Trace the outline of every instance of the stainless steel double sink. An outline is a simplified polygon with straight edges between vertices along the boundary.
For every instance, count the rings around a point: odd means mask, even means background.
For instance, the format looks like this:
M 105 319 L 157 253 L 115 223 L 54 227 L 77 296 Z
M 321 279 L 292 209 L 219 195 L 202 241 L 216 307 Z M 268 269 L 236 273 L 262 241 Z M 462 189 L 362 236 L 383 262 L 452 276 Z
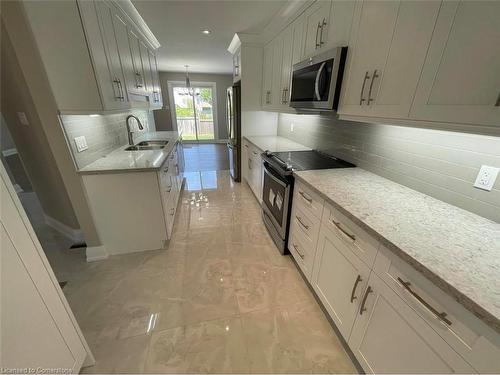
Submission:
M 168 143 L 168 141 L 160 140 L 152 140 L 150 141 L 144 141 L 140 142 L 135 145 L 127 147 L 124 151 L 135 151 L 154 150 L 159 150 L 164 148 Z

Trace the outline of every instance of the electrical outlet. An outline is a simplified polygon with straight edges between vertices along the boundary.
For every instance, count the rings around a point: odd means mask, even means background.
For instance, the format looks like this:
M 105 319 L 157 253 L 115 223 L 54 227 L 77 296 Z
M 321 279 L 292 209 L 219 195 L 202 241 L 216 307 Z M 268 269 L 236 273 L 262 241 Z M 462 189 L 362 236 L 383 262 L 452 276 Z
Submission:
M 78 152 L 82 152 L 88 149 L 88 147 L 85 136 L 81 136 L 79 137 L 75 137 L 74 140 Z
M 500 169 L 495 167 L 487 166 L 483 165 L 481 167 L 474 184 L 474 187 L 484 190 L 491 191 L 494 185 Z
M 291 123 L 290 126 L 290 131 L 293 132 L 294 132 L 294 123 Z

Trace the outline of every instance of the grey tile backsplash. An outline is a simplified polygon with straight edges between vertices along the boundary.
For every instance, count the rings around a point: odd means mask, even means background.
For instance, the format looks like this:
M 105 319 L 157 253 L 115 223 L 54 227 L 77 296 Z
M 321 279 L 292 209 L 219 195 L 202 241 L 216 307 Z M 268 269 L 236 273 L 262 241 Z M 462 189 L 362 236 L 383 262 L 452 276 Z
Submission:
M 330 116 L 279 114 L 278 134 L 314 148 L 339 157 L 353 163 L 362 168 L 441 200 L 500 223 L 500 178 L 498 178 L 492 191 L 488 192 L 472 187 L 481 164 L 500 167 L 500 137 L 487 136 L 410 127 L 362 123 L 339 120 Z
M 147 111 L 134 111 L 125 113 L 98 116 L 80 115 L 61 115 L 61 121 L 78 170 L 79 169 L 89 164 L 128 142 L 125 120 L 129 114 L 133 114 L 139 118 L 144 127 L 144 131 L 154 131 L 155 127 L 153 117 L 151 113 Z M 82 152 L 77 152 L 74 137 L 85 136 L 88 145 L 88 149 Z M 136 132 L 140 131 L 137 127 Z

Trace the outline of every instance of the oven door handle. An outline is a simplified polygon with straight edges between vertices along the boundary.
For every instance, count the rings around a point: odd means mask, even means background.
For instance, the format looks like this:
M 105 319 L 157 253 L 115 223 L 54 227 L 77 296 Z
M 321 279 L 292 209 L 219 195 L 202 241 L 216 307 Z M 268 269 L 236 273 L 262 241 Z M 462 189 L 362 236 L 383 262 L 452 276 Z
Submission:
M 321 97 L 319 91 L 319 80 L 326 64 L 326 62 L 323 62 L 320 67 L 317 73 L 315 81 L 315 91 L 316 99 L 319 101 L 321 101 Z
M 285 188 L 287 188 L 290 184 L 280 178 L 274 170 L 268 163 L 264 163 L 264 172 L 269 176 L 276 182 Z

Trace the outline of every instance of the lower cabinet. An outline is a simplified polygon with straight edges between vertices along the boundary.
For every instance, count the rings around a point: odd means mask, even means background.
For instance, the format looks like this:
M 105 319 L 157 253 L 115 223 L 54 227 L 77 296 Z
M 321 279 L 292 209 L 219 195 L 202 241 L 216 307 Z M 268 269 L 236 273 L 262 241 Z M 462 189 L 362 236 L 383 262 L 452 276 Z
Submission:
M 248 176 L 247 181 L 250 187 L 260 203 L 262 202 L 262 192 L 263 176 L 262 161 L 261 154 L 263 151 L 251 144 L 249 145 L 248 160 L 248 165 L 247 163 L 248 171 Z
M 177 146 L 165 161 L 160 170 L 138 172 L 130 171 L 119 173 L 88 174 L 82 175 L 88 201 L 98 232 L 106 251 L 110 255 L 160 249 L 164 248 L 171 235 L 182 184 L 182 166 L 177 155 Z
M 312 286 L 338 328 L 347 341 L 352 329 L 370 274 L 370 269 L 355 255 L 348 249 L 345 246 L 339 238 L 332 232 L 327 227 L 323 226 L 320 231 L 313 271 Z
M 362 366 L 367 373 L 475 373 L 476 371 L 470 366 L 435 332 L 427 322 L 423 319 L 374 273 L 372 273 L 362 297 L 358 315 L 349 339 L 349 345 Z

